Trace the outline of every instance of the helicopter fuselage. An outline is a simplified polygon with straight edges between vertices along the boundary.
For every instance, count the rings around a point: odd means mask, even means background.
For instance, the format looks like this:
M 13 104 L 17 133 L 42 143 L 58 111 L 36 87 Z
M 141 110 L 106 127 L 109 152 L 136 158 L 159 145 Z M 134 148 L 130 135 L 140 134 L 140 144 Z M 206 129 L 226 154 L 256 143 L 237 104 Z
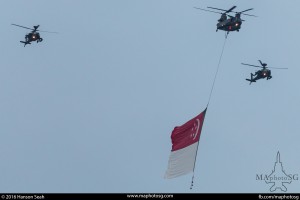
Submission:
M 260 70 L 256 72 L 255 73 L 256 77 L 255 78 L 256 80 L 261 79 L 267 78 L 267 80 L 271 78 L 272 78 L 271 73 L 272 72 L 268 69 L 263 69 L 261 70 Z
M 271 79 L 272 78 L 271 74 L 271 70 L 267 69 L 263 69 L 256 71 L 255 74 L 252 74 L 251 72 L 251 79 L 247 79 L 245 80 L 250 81 L 250 85 L 252 82 L 256 82 L 257 80 L 267 78 L 267 80 Z
M 226 38 L 228 34 L 228 33 L 232 31 L 239 31 L 240 27 L 241 28 L 242 21 L 241 16 L 242 15 L 252 16 L 257 17 L 254 15 L 245 14 L 245 12 L 252 10 L 253 10 L 253 8 L 247 9 L 240 12 L 233 11 L 236 7 L 237 6 L 232 6 L 231 8 L 227 10 L 211 7 L 206 7 L 213 10 L 209 10 L 196 7 L 194 7 L 194 8 L 205 11 L 215 13 L 221 14 L 221 16 L 218 21 L 216 31 L 221 30 L 226 31 L 227 33 Z M 237 13 L 233 16 L 228 14 L 229 13 Z M 215 11 L 215 10 L 219 10 L 217 11 Z M 222 11 L 224 12 L 220 12 L 220 11 Z
M 35 41 L 40 42 L 44 39 L 41 38 L 39 33 L 37 32 L 30 32 L 32 33 L 28 33 L 25 37 L 25 41 L 28 42 L 30 42 Z
M 230 31 L 239 31 L 239 30 L 241 27 L 242 21 L 241 19 L 236 17 L 231 17 L 233 18 L 225 19 L 224 21 L 220 21 L 217 25 L 217 30 Z

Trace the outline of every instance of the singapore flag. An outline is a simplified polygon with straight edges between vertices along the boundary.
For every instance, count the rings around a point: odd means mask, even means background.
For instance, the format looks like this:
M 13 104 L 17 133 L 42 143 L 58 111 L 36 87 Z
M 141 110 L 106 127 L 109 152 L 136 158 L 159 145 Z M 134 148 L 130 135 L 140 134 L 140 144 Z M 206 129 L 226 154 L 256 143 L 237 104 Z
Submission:
M 175 127 L 171 134 L 172 146 L 171 154 L 169 158 L 168 167 L 164 177 L 168 179 L 177 177 L 188 173 L 193 171 L 195 163 L 198 145 L 206 111 L 206 108 L 204 111 L 194 118 L 190 120 L 181 126 Z

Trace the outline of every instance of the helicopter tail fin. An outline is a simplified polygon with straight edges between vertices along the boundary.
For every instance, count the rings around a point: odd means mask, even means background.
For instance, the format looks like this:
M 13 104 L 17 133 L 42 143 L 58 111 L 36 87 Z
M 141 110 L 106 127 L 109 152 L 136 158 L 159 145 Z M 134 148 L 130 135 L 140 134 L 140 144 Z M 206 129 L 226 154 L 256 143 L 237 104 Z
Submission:
M 245 79 L 251 83 L 248 84 L 251 84 L 253 82 L 257 82 L 255 80 L 251 79 Z
M 24 43 L 24 47 L 28 44 L 32 44 L 29 42 L 21 41 L 19 42 Z

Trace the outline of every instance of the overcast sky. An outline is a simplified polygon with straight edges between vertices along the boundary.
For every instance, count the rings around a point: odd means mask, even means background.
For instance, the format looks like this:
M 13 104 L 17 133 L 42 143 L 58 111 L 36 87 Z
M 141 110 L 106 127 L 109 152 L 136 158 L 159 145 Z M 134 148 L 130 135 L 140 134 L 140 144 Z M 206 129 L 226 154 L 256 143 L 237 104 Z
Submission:
M 1 0 L 0 5 L 1 42 L 0 77 L 0 192 L 81 192 L 112 193 L 201 192 L 269 192 L 271 185 L 255 179 L 257 174 L 271 174 L 273 167 L 279 150 L 286 174 L 300 174 L 299 115 L 300 111 L 299 74 L 300 31 L 299 27 L 300 11 L 300 2 L 296 0 L 283 1 L 263 0 L 232 1 L 212 0 L 125 0 L 27 0 Z M 205 110 L 225 37 L 223 31 L 216 32 L 216 23 L 221 15 L 194 9 L 194 6 L 204 8 L 208 6 L 229 10 L 235 4 L 237 11 L 254 8 L 250 13 L 259 17 L 241 16 L 244 20 L 240 32 L 229 33 L 212 97 L 207 112 L 200 140 L 195 170 L 194 189 L 189 190 L 192 174 L 169 180 L 163 178 L 166 171 L 171 148 L 170 136 L 174 127 L 181 125 Z M 257 68 L 240 65 L 241 62 L 257 65 L 259 59 L 273 67 L 288 67 L 288 70 L 272 70 L 272 80 L 260 80 L 250 85 L 246 80 Z M 40 30 L 56 31 L 60 34 L 41 33 L 42 43 L 33 43 L 24 47 L 20 42 L 29 30 L 10 25 L 13 23 L 28 27 L 40 24 Z M 289 184 L 285 184 L 289 192 L 299 192 L 300 180 L 294 180 Z

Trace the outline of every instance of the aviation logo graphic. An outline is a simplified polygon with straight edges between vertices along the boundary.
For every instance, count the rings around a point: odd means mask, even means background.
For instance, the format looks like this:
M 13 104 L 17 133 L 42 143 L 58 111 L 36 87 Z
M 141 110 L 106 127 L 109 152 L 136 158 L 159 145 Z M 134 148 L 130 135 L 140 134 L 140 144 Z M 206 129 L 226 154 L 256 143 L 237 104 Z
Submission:
M 283 166 L 282 162 L 280 160 L 280 155 L 279 151 L 277 152 L 276 161 L 274 167 L 272 171 L 269 175 L 257 174 L 256 175 L 256 180 L 264 180 L 265 182 L 266 183 L 271 185 L 270 190 L 270 192 L 274 192 L 276 191 L 281 192 L 279 191 L 286 192 L 287 192 L 287 189 L 286 184 L 290 184 L 293 180 L 298 180 L 298 174 L 287 174 L 284 169 Z

